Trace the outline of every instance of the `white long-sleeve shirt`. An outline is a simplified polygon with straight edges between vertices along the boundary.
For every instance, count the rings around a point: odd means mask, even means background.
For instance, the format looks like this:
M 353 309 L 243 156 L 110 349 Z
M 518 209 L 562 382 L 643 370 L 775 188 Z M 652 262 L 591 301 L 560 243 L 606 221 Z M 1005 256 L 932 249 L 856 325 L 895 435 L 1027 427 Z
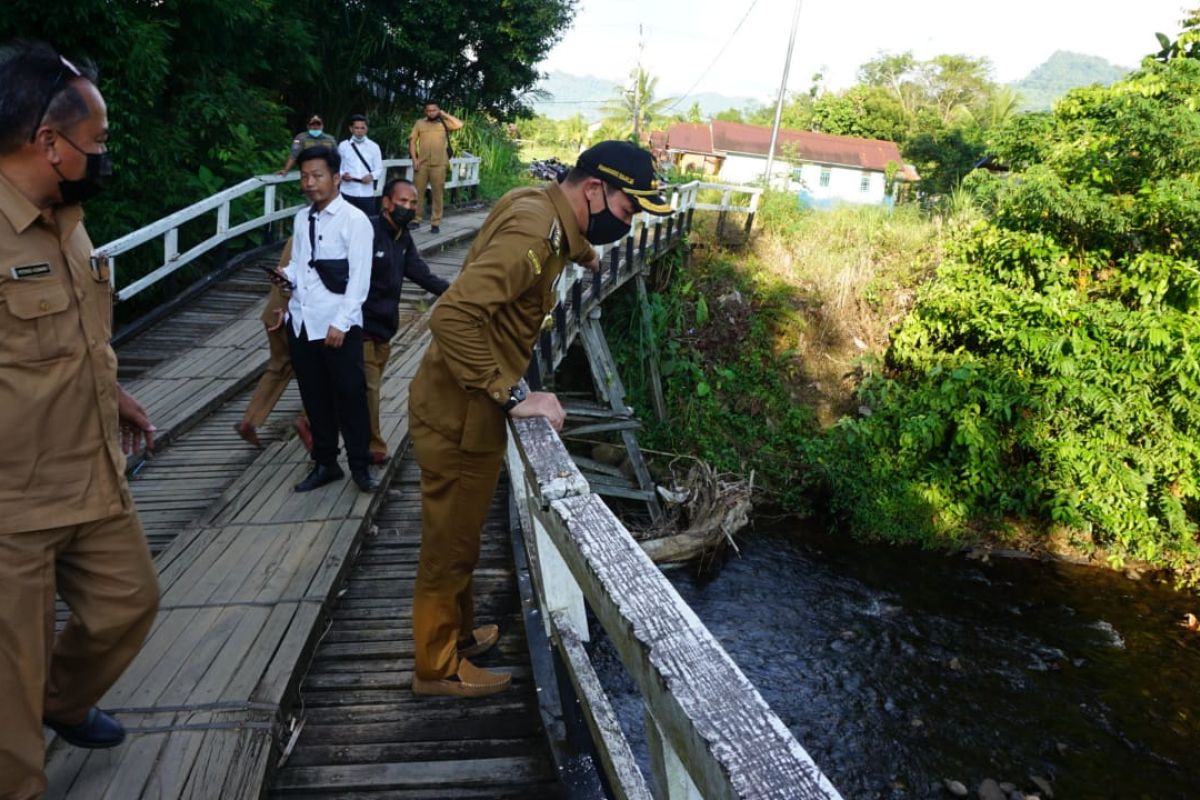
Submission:
M 316 256 L 312 254 L 309 237 L 309 219 L 311 207 L 301 209 L 294 218 L 292 258 L 284 270 L 294 287 L 288 309 L 293 332 L 299 337 L 303 326 L 309 340 L 324 339 L 330 326 L 347 333 L 352 327 L 362 325 L 362 307 L 369 290 L 372 264 L 373 227 L 367 216 L 338 195 L 316 217 Z M 327 289 L 310 261 L 314 259 L 348 259 L 349 275 L 345 294 L 335 294 Z
M 380 148 L 373 140 L 366 138 L 364 142 L 355 144 L 370 168 L 364 165 L 355 152 L 350 139 L 343 140 L 337 147 L 341 160 L 341 175 L 349 174 L 357 180 L 369 174 L 375 182 L 380 182 L 384 177 L 384 167 Z M 354 197 L 370 197 L 376 193 L 372 183 L 363 183 L 358 180 L 346 181 L 344 176 L 340 187 L 343 194 Z

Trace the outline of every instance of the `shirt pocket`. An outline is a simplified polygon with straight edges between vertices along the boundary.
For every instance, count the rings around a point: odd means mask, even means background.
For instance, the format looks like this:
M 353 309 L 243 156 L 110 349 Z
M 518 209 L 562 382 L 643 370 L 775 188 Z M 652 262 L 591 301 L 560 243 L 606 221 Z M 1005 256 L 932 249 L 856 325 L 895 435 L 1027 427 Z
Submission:
M 73 315 L 69 313 L 70 299 L 64 285 L 58 280 L 10 281 L 0 288 L 4 309 L 0 314 L 3 336 L 0 340 L 0 350 L 4 355 L 3 360 L 21 363 L 55 360 L 78 353 L 82 342 L 80 331 Z

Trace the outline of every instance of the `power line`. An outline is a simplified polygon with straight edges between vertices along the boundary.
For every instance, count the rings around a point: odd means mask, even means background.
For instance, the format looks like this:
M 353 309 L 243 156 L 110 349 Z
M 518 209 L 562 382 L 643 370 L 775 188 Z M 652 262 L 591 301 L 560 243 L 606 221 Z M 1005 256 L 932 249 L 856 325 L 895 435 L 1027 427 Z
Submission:
M 758 0 L 751 0 L 751 1 L 745 13 L 724 44 L 709 64 L 685 94 L 680 97 L 670 106 L 664 109 L 664 113 L 673 109 L 677 106 L 692 93 L 720 58 L 736 36 L 742 26 L 756 5 Z

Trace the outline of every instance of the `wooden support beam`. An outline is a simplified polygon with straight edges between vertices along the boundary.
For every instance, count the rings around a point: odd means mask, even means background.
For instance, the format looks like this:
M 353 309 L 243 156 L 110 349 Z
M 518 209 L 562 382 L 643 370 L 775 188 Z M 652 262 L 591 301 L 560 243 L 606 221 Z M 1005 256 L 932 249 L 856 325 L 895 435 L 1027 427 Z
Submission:
M 594 308 L 579 328 L 597 391 L 615 412 L 625 408 L 625 391 L 619 376 L 600 323 L 600 308 Z M 658 524 L 666 517 L 658 500 L 653 479 L 642 455 L 633 430 L 627 428 L 620 431 L 641 491 L 650 493 L 646 501 L 653 521 Z M 593 431 L 597 426 L 584 426 L 574 431 L 577 435 L 590 427 Z

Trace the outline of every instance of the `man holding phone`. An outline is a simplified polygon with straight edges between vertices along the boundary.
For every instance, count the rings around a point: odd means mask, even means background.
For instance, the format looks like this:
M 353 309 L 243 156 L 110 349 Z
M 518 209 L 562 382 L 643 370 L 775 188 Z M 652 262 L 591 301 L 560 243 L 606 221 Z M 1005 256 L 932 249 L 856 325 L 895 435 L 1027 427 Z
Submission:
M 344 474 L 337 464 L 339 430 L 344 442 L 352 478 L 361 491 L 373 491 L 377 485 L 369 472 L 370 458 L 368 447 L 370 435 L 363 356 L 362 308 L 370 286 L 373 234 L 372 224 L 364 213 L 345 201 L 339 191 L 341 161 L 336 151 L 326 148 L 312 148 L 300 154 L 301 189 L 312 204 L 295 216 L 291 262 L 280 271 L 273 271 L 273 278 L 289 296 L 287 329 L 292 363 L 312 432 L 314 465 L 308 476 L 294 487 L 303 493 L 340 479 Z
M 414 166 L 414 184 L 417 194 L 416 220 L 410 224 L 411 229 L 419 227 L 423 215 L 426 186 L 430 187 L 432 208 L 430 220 L 432 233 L 439 233 L 443 210 L 443 196 L 450 156 L 449 132 L 463 129 L 463 123 L 452 115 L 441 110 L 436 102 L 430 101 L 424 106 L 424 116 L 415 123 L 410 136 L 409 150 Z

